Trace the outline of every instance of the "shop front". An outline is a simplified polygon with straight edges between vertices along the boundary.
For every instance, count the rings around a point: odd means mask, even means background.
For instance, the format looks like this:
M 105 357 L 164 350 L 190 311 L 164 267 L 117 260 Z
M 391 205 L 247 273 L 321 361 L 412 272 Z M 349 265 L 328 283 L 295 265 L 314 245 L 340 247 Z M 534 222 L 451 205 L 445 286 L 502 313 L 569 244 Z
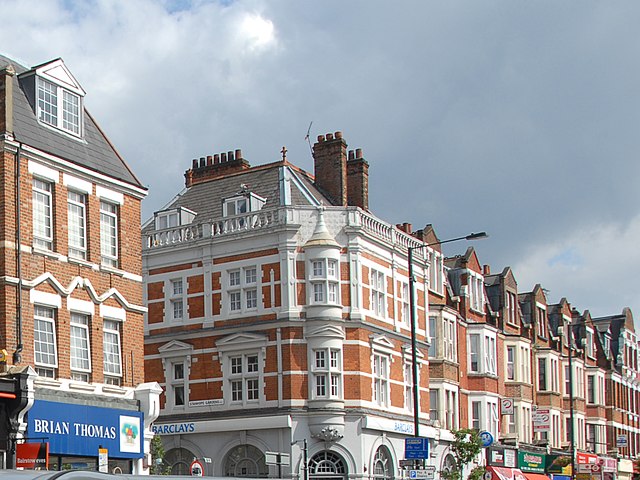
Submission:
M 617 472 L 618 464 L 617 459 L 608 457 L 599 457 L 599 463 L 601 467 L 602 476 L 602 480 L 615 480 Z
M 546 472 L 548 476 L 554 480 L 571 480 L 572 476 L 571 455 L 564 453 L 558 453 L 554 454 L 550 454 L 546 456 Z
M 628 459 L 620 459 L 618 463 L 618 467 L 617 474 L 619 480 L 630 480 L 633 478 L 634 468 L 633 461 Z
M 520 451 L 518 453 L 518 467 L 523 473 L 527 480 L 550 480 L 548 476 L 545 474 L 546 462 L 546 454 L 536 452 Z
M 576 452 L 576 480 L 590 480 L 599 479 L 601 476 L 601 469 L 599 460 L 597 455 L 585 452 Z
M 143 414 L 136 410 L 125 410 L 86 405 L 40 400 L 36 400 L 27 413 L 27 427 L 25 442 L 46 445 L 48 450 L 48 469 L 53 470 L 68 470 L 73 469 L 98 470 L 99 463 L 110 472 L 133 473 L 133 463 L 144 456 L 144 421 Z
M 517 450 L 511 448 L 496 446 L 486 448 L 486 470 L 491 476 L 491 480 L 527 480 L 519 468 L 517 468 Z

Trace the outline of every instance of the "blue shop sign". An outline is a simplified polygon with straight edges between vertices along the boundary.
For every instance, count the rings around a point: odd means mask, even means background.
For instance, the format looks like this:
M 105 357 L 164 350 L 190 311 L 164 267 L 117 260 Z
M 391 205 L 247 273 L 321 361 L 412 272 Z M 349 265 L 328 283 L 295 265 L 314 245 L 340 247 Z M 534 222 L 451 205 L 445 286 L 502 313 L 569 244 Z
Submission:
M 144 454 L 142 446 L 144 424 L 142 412 L 113 409 L 92 406 L 36 400 L 27 414 L 27 437 L 49 441 L 51 454 L 87 456 L 97 456 L 99 447 L 108 449 L 110 458 L 141 458 Z

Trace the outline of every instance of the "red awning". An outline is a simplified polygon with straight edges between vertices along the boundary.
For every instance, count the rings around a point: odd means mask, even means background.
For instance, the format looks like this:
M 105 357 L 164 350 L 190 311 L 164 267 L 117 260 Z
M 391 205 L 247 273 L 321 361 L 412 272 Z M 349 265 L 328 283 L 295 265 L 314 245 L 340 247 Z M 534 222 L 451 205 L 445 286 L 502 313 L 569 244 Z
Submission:
M 527 480 L 523 473 L 519 469 L 515 468 L 500 467 L 494 466 L 487 466 L 486 469 L 487 471 L 492 472 L 492 480 Z
M 529 480 L 550 480 L 550 478 L 546 475 L 538 473 L 533 473 L 523 472 L 524 476 Z

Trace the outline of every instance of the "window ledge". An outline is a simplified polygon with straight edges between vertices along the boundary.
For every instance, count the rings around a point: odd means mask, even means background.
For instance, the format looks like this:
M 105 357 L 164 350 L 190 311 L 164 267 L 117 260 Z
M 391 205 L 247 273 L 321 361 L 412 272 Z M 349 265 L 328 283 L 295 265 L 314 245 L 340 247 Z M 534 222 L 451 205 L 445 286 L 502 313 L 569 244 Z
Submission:
M 89 392 L 93 392 L 96 390 L 96 386 L 92 384 L 81 382 L 71 381 L 69 384 L 69 388 L 71 389 L 84 391 Z
M 41 248 L 42 247 L 33 246 L 32 249 L 32 253 L 44 256 L 55 259 L 61 261 L 65 259 L 65 256 L 55 252 L 54 251 Z
M 58 380 L 44 377 L 40 377 L 36 379 L 35 379 L 34 383 L 35 385 L 51 387 L 60 387 L 63 383 Z
M 67 259 L 68 259 L 68 263 L 72 264 L 76 264 L 84 266 L 90 268 L 94 270 L 98 270 L 99 266 L 96 264 L 83 259 L 81 259 L 74 257 L 68 256 Z
M 100 266 L 100 271 L 115 274 L 119 276 L 124 277 L 126 274 L 126 272 L 115 267 L 109 266 L 102 264 Z
M 119 394 L 125 394 L 127 390 L 123 388 L 118 386 L 110 385 L 105 385 L 101 388 L 104 393 Z

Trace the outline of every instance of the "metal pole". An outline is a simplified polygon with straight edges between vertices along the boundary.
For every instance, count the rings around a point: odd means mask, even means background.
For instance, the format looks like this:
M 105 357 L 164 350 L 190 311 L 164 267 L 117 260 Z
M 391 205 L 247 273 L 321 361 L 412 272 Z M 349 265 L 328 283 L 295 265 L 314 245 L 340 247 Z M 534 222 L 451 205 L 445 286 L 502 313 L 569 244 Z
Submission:
M 573 342 L 572 335 L 571 325 L 569 322 L 568 329 L 568 343 L 569 351 L 568 355 L 569 361 L 569 390 L 570 412 L 570 422 L 571 426 L 570 431 L 570 445 L 572 474 L 572 479 L 575 478 L 575 444 L 574 421 L 574 407 L 573 382 L 572 353 L 573 349 L 572 342 Z
M 307 441 L 305 438 L 303 441 L 303 459 L 304 463 L 303 468 L 303 479 L 305 480 L 309 480 L 308 463 L 308 446 Z
M 413 383 L 412 391 L 413 395 L 414 432 L 414 437 L 419 437 L 419 400 L 418 377 L 417 352 L 416 329 L 416 311 L 415 294 L 414 290 L 415 282 L 413 271 L 413 249 L 422 247 L 408 247 L 408 263 L 409 285 L 410 318 L 411 338 L 412 379 Z

